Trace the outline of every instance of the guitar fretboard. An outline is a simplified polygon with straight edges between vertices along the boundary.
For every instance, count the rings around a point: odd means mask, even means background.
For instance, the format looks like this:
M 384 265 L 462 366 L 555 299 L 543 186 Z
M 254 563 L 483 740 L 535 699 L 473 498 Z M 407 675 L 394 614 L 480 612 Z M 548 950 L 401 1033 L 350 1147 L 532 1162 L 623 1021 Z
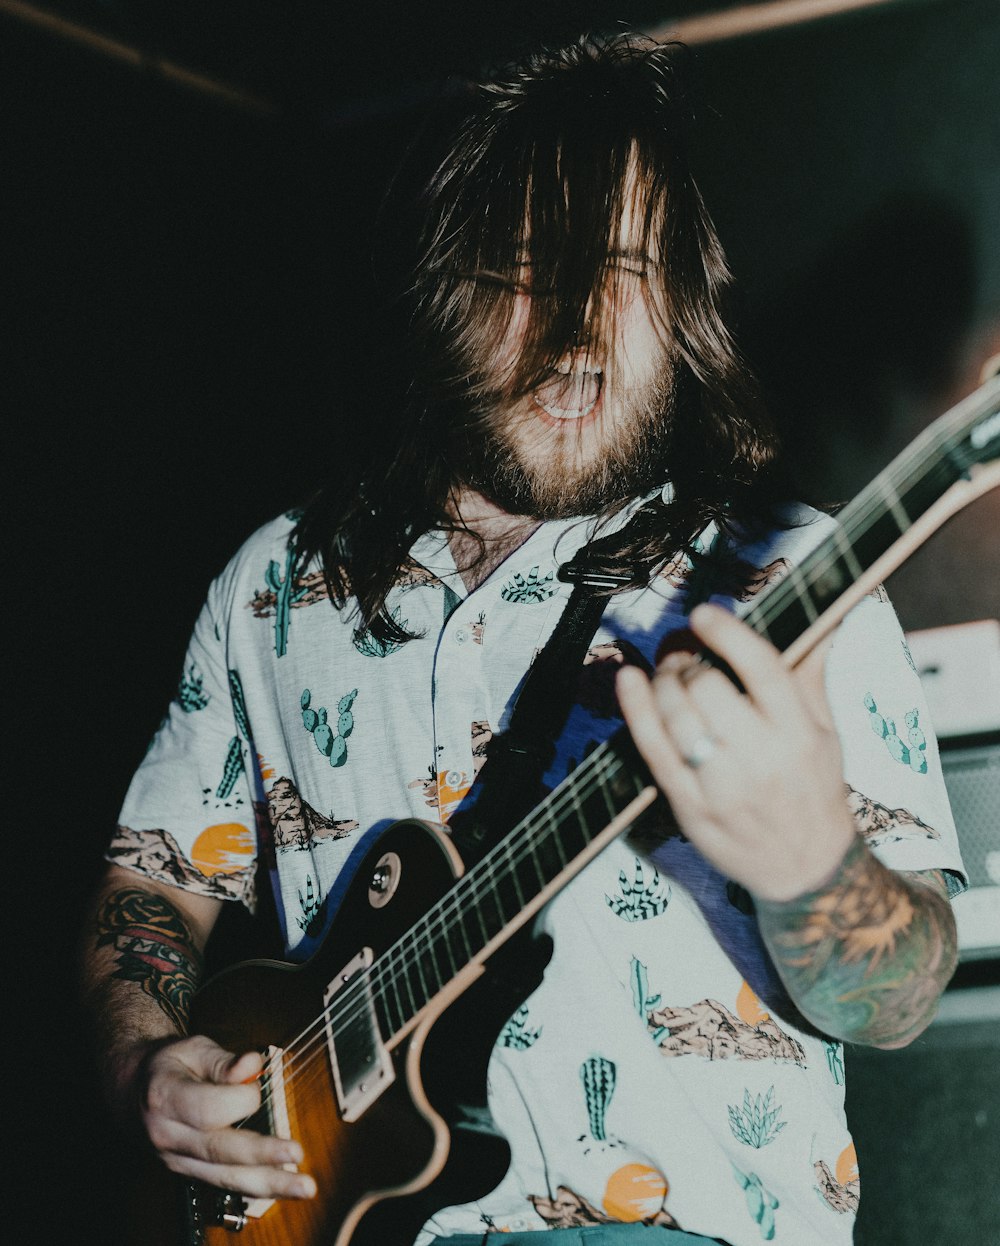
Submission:
M 545 889 L 582 859 L 595 837 L 650 785 L 650 778 L 626 731 L 621 730 L 595 750 L 529 815 L 522 821 L 409 930 L 406 937 L 381 957 L 371 972 L 371 986 L 382 1031 L 387 1036 L 398 1032 L 457 975 L 529 911 Z

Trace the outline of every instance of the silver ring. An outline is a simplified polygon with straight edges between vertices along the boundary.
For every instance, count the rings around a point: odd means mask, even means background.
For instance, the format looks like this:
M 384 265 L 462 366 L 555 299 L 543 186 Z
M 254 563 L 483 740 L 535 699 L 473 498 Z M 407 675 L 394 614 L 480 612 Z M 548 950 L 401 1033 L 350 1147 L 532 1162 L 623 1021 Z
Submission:
M 683 754 L 683 761 L 692 769 L 699 769 L 716 751 L 717 741 L 711 734 L 705 733 L 695 740 L 688 751 Z

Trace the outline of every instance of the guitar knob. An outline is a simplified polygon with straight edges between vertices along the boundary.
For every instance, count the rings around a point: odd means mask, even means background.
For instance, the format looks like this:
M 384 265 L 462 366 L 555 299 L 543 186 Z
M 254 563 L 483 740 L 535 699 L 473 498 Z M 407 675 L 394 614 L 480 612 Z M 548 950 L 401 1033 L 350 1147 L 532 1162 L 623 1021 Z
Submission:
M 397 889 L 401 873 L 402 864 L 398 855 L 393 852 L 388 852 L 379 859 L 372 872 L 368 887 L 368 899 L 373 908 L 381 908 L 389 902 Z
M 230 1232 L 241 1232 L 247 1224 L 246 1202 L 240 1195 L 230 1192 L 221 1195 L 217 1200 L 216 1215 L 216 1222 Z

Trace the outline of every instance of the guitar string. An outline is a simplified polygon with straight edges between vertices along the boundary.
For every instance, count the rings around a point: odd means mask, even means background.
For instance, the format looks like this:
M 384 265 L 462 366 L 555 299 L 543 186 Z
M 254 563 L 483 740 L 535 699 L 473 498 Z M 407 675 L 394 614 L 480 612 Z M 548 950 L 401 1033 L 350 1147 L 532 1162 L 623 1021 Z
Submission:
M 537 809 L 515 827 L 502 842 L 463 876 L 455 887 L 438 900 L 410 930 L 380 956 L 378 960 L 334 997 L 330 1005 L 285 1047 L 277 1059 L 285 1058 L 285 1074 L 281 1081 L 286 1087 L 300 1071 L 294 1066 L 304 1058 L 311 1060 L 310 1050 L 325 1039 L 327 1029 L 332 1027 L 334 1040 L 367 1011 L 369 999 L 385 1003 L 390 989 L 402 975 L 401 966 L 408 968 L 416 963 L 425 948 L 434 948 L 436 937 L 453 933 L 452 919 L 470 903 L 476 904 L 481 896 L 496 889 L 489 874 L 504 875 L 496 867 L 496 858 L 508 855 L 507 873 L 512 876 L 533 850 L 532 835 L 540 815 Z M 553 824 L 568 805 L 588 800 L 621 762 L 607 746 L 599 746 L 602 756 L 582 777 L 588 781 L 574 793 L 568 784 L 546 813 L 546 819 L 553 823 L 548 829 L 548 835 L 558 828 Z M 271 1062 L 265 1062 L 262 1077 L 273 1072 Z M 398 1010 L 402 1016 L 401 997 L 397 991 Z M 439 991 L 433 991 L 425 1002 L 432 1000 Z M 261 1109 L 267 1105 L 268 1099 L 262 1098 Z M 588 761 L 594 762 L 596 749 Z
M 890 490 L 898 496 L 911 485 L 926 477 L 928 462 L 941 462 L 939 449 L 953 437 L 951 431 L 935 430 L 934 437 L 929 437 L 930 428 L 912 444 L 904 462 L 896 461 L 890 464 L 854 499 L 835 517 L 840 529 L 839 535 L 853 548 L 859 538 L 871 529 L 873 516 L 883 517 L 887 512 L 884 501 Z M 838 534 L 834 533 L 777 582 L 764 601 L 748 610 L 745 621 L 766 628 L 784 611 L 792 600 L 802 597 L 797 587 L 814 588 L 845 555 L 836 543 Z M 924 437 L 928 440 L 924 446 L 920 444 Z
M 988 415 L 996 403 L 996 394 L 974 405 L 971 414 L 962 410 L 943 416 L 925 429 L 905 451 L 883 469 L 836 517 L 844 537 L 853 546 L 857 539 L 870 529 L 872 516 L 884 508 L 884 499 L 890 487 L 897 496 L 929 475 L 928 467 L 933 464 L 940 465 L 948 460 L 940 451 L 951 441 L 956 447 L 971 430 L 974 424 Z M 785 609 L 788 600 L 798 595 L 794 581 L 797 575 L 816 585 L 841 555 L 836 551 L 827 563 L 819 559 L 829 539 L 808 555 L 798 567 L 776 584 L 757 609 L 764 625 Z M 756 612 L 750 609 L 747 620 Z
M 476 901 L 488 890 L 495 890 L 489 873 L 499 874 L 494 859 L 507 854 L 510 858 L 508 869 L 511 875 L 526 857 L 523 847 L 532 852 L 531 835 L 539 811 L 535 811 L 511 832 L 506 839 L 464 875 L 457 886 L 440 898 L 410 931 L 385 952 L 373 966 L 336 996 L 327 1010 L 320 1014 L 285 1050 L 287 1055 L 316 1027 L 337 1026 L 346 1016 L 349 1024 L 365 1011 L 368 995 L 360 989 L 368 981 L 372 998 L 383 1001 L 406 956 L 406 941 L 410 942 L 420 956 L 422 940 L 426 947 L 433 947 L 435 935 L 450 933 L 450 921 L 469 900 Z M 574 794 L 567 788 L 553 804 L 551 815 L 562 816 L 559 806 L 590 798 L 618 759 L 605 748 L 602 766 L 589 767 L 586 777 L 594 780 Z M 323 1038 L 321 1033 L 312 1036 L 312 1043 Z M 308 1045 L 293 1053 L 298 1058 Z M 334 1031 L 334 1038 L 343 1031 L 343 1027 Z
M 398 983 L 421 957 L 420 938 L 426 939 L 426 947 L 432 947 L 438 933 L 454 933 L 453 919 L 459 912 L 459 899 L 475 898 L 471 869 L 462 881 L 468 885 L 455 887 L 425 915 L 405 936 L 409 946 L 401 940 L 386 952 L 367 973 L 371 999 L 386 1002 L 390 985 L 395 989 L 398 1013 L 405 1015 Z M 890 464 L 840 515 L 841 535 L 853 544 L 852 535 L 869 529 L 871 515 L 877 511 L 885 512 L 884 499 L 889 484 L 897 494 L 908 484 L 906 471 L 915 459 L 919 470 L 910 473 L 909 480 L 916 481 L 927 474 L 922 467 L 931 458 L 941 458 L 933 453 L 952 437 L 951 431 L 932 427 L 923 447 L 918 437 L 905 461 Z M 306 1043 L 300 1051 L 294 1049 L 314 1027 L 338 1026 L 346 1017 L 349 1024 L 365 1011 L 369 996 L 361 990 L 364 979 L 360 978 L 344 991 L 344 1006 L 336 1013 L 328 1009 L 285 1049 L 285 1055 L 292 1053 L 292 1060 L 303 1058 L 311 1043 Z M 816 585 L 844 555 L 836 545 L 836 537 L 831 535 L 792 572 L 806 588 Z M 747 622 L 765 625 L 786 610 L 787 601 L 801 596 L 798 587 L 786 577 L 782 578 L 755 610 L 748 611 Z M 526 838 L 533 829 L 531 815 L 498 847 L 497 852 L 511 854 L 510 876 L 516 878 L 516 866 L 526 859 L 525 851 L 516 862 L 512 854 L 514 837 Z M 586 801 L 600 785 L 595 781 L 581 797 Z M 567 792 L 568 800 L 579 800 L 578 794 Z M 342 1027 L 334 1029 L 333 1039 L 345 1031 Z M 285 1077 L 286 1085 L 295 1075 L 294 1070 Z M 550 817 L 555 813 L 555 805 L 545 813 Z M 418 925 L 423 925 L 427 928 L 417 936 Z M 462 938 L 468 947 L 468 940 L 463 930 Z M 414 994 L 407 984 L 412 1003 Z M 533 852 L 529 842 L 526 851 Z M 897 480 L 892 480 L 895 467 Z M 427 991 L 421 975 L 422 988 Z M 480 865 L 486 865 L 489 855 Z M 312 1043 L 323 1036 L 316 1035 Z M 834 547 L 829 554 L 826 547 Z

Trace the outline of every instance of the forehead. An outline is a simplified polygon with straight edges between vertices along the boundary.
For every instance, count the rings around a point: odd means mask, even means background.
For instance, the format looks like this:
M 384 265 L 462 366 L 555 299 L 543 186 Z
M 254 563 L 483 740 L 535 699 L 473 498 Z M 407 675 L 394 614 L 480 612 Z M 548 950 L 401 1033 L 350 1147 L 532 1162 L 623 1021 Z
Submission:
M 646 192 L 633 166 L 626 176 L 617 231 L 616 243 L 618 250 L 624 253 L 644 253 L 649 254 L 655 243 L 654 231 L 646 229 L 646 219 L 648 199 Z
M 642 254 L 651 259 L 659 255 L 658 236 L 664 213 L 663 203 L 655 205 L 650 213 L 650 189 L 633 154 L 613 191 L 607 184 L 595 186 L 592 179 L 578 176 L 570 185 L 564 185 L 560 194 L 561 204 L 553 213 L 546 193 L 537 194 L 530 178 L 525 192 L 520 244 L 524 251 L 557 253 L 567 244 L 573 250 L 572 237 L 586 238 L 591 246 L 596 239 L 606 239 L 607 253 L 613 256 Z
M 622 181 L 622 204 L 620 225 L 623 231 L 628 229 L 630 237 L 641 236 L 646 227 L 646 218 L 649 217 L 649 231 L 651 244 L 663 224 L 666 212 L 666 183 L 662 173 L 651 167 L 646 159 L 641 161 L 637 150 L 633 144 Z

